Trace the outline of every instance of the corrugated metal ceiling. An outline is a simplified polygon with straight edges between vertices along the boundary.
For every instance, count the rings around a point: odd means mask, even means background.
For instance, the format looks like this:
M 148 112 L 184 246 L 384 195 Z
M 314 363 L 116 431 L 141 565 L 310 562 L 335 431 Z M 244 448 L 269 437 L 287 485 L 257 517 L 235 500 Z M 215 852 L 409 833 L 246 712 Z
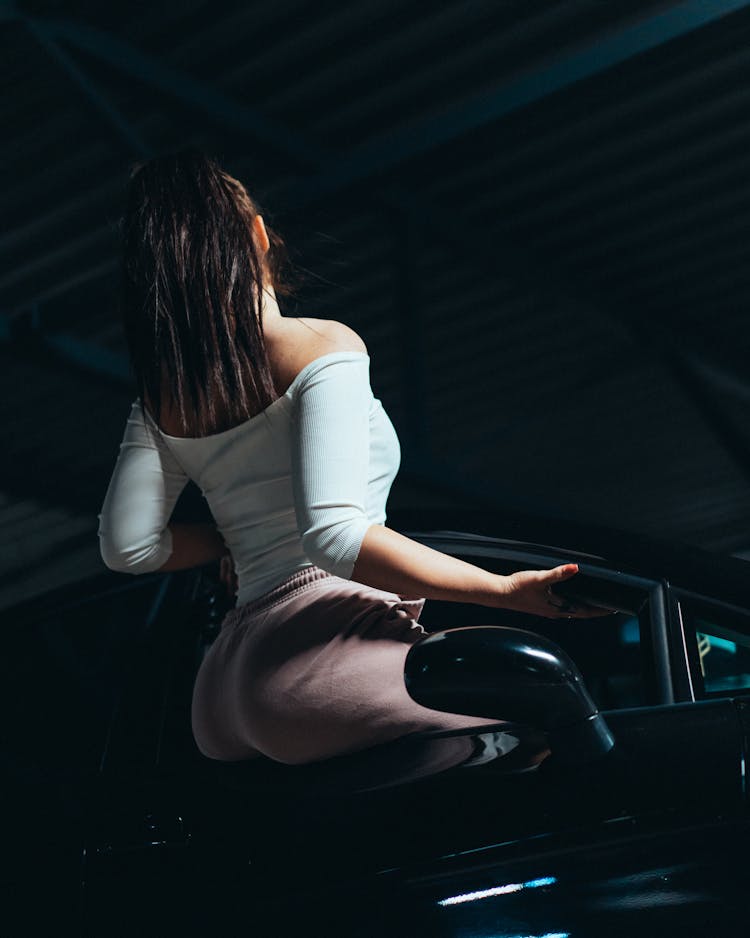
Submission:
M 378 2 L 158 5 L 26 2 L 1 25 L 6 82 L 0 108 L 5 133 L 0 190 L 0 300 L 6 447 L 0 470 L 0 515 L 7 551 L 0 570 L 0 606 L 38 588 L 98 569 L 96 518 L 132 392 L 119 377 L 124 349 L 113 307 L 117 215 L 128 163 L 139 155 L 193 142 L 215 154 L 246 182 L 288 239 L 311 279 L 287 313 L 340 319 L 359 331 L 371 350 L 373 386 L 399 430 L 405 459 L 391 504 L 408 504 L 433 482 L 448 485 L 458 504 L 476 494 L 501 507 L 520 506 L 693 542 L 723 552 L 750 547 L 750 461 L 745 364 L 750 343 L 745 313 L 750 286 L 744 234 L 750 223 L 750 189 L 745 172 L 750 14 L 740 3 L 556 2 Z

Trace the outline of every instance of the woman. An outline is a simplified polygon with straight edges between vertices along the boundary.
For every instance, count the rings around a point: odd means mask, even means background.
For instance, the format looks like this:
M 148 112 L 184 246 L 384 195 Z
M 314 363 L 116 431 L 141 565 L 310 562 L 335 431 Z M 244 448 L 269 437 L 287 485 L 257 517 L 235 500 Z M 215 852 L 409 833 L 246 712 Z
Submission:
M 289 291 L 283 279 L 284 246 L 242 184 L 197 150 L 184 150 L 140 164 L 131 175 L 124 220 L 123 315 L 138 390 L 99 519 L 101 555 L 109 568 L 134 573 L 189 568 L 231 556 L 237 576 L 237 601 L 200 666 L 193 693 L 192 728 L 199 750 L 209 758 L 234 762 L 262 754 L 280 762 L 303 763 L 361 749 L 420 730 L 495 725 L 498 721 L 436 711 L 418 705 L 406 693 L 402 669 L 409 647 L 426 632 L 417 622 L 426 598 L 475 603 L 552 617 L 600 615 L 603 610 L 560 606 L 549 587 L 577 573 L 576 565 L 500 576 L 428 548 L 386 527 L 385 502 L 400 463 L 399 438 L 369 383 L 369 352 L 357 333 L 335 320 L 282 317 L 275 293 Z M 169 522 L 175 502 L 190 478 L 202 488 L 216 525 L 192 525 Z

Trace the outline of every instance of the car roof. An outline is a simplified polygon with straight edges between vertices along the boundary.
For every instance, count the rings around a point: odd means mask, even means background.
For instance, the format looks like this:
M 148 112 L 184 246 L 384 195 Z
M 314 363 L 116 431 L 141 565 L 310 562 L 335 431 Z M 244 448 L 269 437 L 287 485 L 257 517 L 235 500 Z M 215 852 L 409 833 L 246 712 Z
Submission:
M 748 597 L 750 563 L 742 559 L 705 550 L 694 545 L 645 536 L 614 528 L 583 523 L 567 518 L 543 518 L 528 514 L 470 509 L 396 509 L 389 513 L 388 525 L 411 536 L 441 532 L 444 540 L 450 539 L 450 531 L 496 539 L 504 546 L 521 550 L 535 549 L 545 553 L 556 553 L 567 559 L 589 562 L 647 578 L 667 581 L 673 586 L 747 608 L 750 604 Z

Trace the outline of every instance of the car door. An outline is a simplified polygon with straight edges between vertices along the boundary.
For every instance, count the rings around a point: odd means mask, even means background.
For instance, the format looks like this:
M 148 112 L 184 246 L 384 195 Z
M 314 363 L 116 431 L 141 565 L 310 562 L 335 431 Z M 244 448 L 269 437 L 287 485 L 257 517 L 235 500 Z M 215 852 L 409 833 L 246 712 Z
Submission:
M 732 701 L 676 699 L 664 583 L 622 572 L 602 559 L 528 545 L 503 543 L 454 532 L 408 532 L 424 544 L 501 573 L 576 560 L 603 600 L 628 609 L 614 616 L 588 621 L 539 619 L 468 604 L 427 602 L 421 620 L 428 631 L 476 625 L 510 625 L 544 633 L 562 645 L 578 664 L 615 737 L 615 749 L 605 758 L 587 763 L 548 758 L 538 764 L 510 763 L 514 751 L 492 755 L 494 733 L 474 733 L 478 755 L 415 782 L 362 792 L 336 793 L 332 799 L 293 789 L 293 811 L 283 799 L 263 802 L 273 814 L 273 841 L 249 843 L 243 858 L 250 871 L 242 895 L 254 894 L 252 875 L 263 884 L 263 910 L 281 935 L 325 922 L 326 934 L 356 935 L 515 936 L 712 934 L 738 928 L 746 913 L 743 859 L 748 832 L 742 777 L 743 731 Z M 524 745 L 529 729 L 515 726 L 506 730 Z
M 413 926 L 429 922 L 430 934 L 515 935 L 704 934 L 739 928 L 748 910 L 741 871 L 748 829 L 744 792 L 744 730 L 736 703 L 711 687 L 692 698 L 684 696 L 680 651 L 670 643 L 668 585 L 622 572 L 602 560 L 525 545 L 492 544 L 490 539 L 438 534 L 422 538 L 426 544 L 499 572 L 577 561 L 582 575 L 600 581 L 594 595 L 630 609 L 620 614 L 586 621 L 538 619 L 446 604 L 440 609 L 426 607 L 424 617 L 430 628 L 474 624 L 516 625 L 552 637 L 576 661 L 616 740 L 613 752 L 596 763 L 575 765 L 546 760 L 532 777 L 520 779 L 492 772 L 493 762 L 454 773 L 452 806 L 463 804 L 454 814 L 456 852 L 411 873 L 392 872 L 392 885 Z M 725 617 L 720 625 L 715 615 L 698 623 L 704 636 L 739 644 Z M 750 688 L 746 671 L 735 680 Z M 719 680 L 718 667 L 707 675 Z
M 424 543 L 499 572 L 577 560 L 585 573 L 630 609 L 600 621 L 543 620 L 469 605 L 428 601 L 421 619 L 428 631 L 471 625 L 517 625 L 551 635 L 578 663 L 616 738 L 612 755 L 594 764 L 561 764 L 552 756 L 536 764 L 534 727 L 513 727 L 519 748 L 504 756 L 491 734 L 469 733 L 471 757 L 445 761 L 430 774 L 382 772 L 385 755 L 411 761 L 466 740 L 457 732 L 430 740 L 405 740 L 401 749 L 375 752 L 363 760 L 330 760 L 328 767 L 222 766 L 201 758 L 190 741 L 188 702 L 196 650 L 212 627 L 206 602 L 190 625 L 191 600 L 174 608 L 182 618 L 163 622 L 129 698 L 130 732 L 123 725 L 112 736 L 106 799 L 102 799 L 96 856 L 91 865 L 89 920 L 96 923 L 117 908 L 123 935 L 148 905 L 156 934 L 177 925 L 185 935 L 213 926 L 232 930 L 249 916 L 276 934 L 377 935 L 422 934 L 439 935 L 600 934 L 624 921 L 629 929 L 654 934 L 667 923 L 688 931 L 694 922 L 721 921 L 738 905 L 737 849 L 743 843 L 742 732 L 733 703 L 722 700 L 675 702 L 663 583 L 622 573 L 601 559 L 461 534 L 413 532 Z M 530 754 L 526 762 L 512 758 L 521 750 Z

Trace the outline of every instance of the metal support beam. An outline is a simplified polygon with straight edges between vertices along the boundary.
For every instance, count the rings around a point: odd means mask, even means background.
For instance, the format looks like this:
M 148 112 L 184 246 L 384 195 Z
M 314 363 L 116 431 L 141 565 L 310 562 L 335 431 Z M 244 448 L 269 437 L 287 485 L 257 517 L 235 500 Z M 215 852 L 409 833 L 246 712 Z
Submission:
M 747 6 L 749 0 L 718 0 L 708 3 L 691 0 L 616 32 L 606 40 L 585 47 L 529 73 L 492 94 L 485 93 L 454 106 L 450 111 L 360 148 L 337 156 L 305 135 L 300 135 L 179 70 L 164 64 L 103 31 L 62 19 L 33 19 L 35 30 L 49 39 L 68 43 L 130 76 L 205 113 L 237 133 L 271 145 L 291 162 L 319 174 L 301 181 L 282 194 L 279 201 L 297 210 L 377 169 L 387 169 L 404 159 L 453 139 L 460 134 L 497 119 L 501 116 L 667 41 L 686 34 Z M 394 205 L 393 201 L 370 191 L 367 197 Z M 409 194 L 401 192 L 399 199 L 409 198 Z M 9 6 L 9 15 L 16 8 Z
M 221 92 L 177 69 L 164 64 L 152 57 L 144 54 L 126 42 L 98 29 L 64 19 L 44 19 L 34 17 L 33 22 L 47 37 L 62 41 L 79 49 L 123 73 L 204 113 L 236 134 L 250 137 L 267 145 L 294 165 L 304 169 L 314 168 L 324 163 L 329 155 L 325 148 L 317 146 L 308 139 Z
M 589 284 L 578 281 L 570 284 L 570 272 L 559 267 L 555 258 L 542 252 L 533 252 L 516 239 L 511 241 L 507 236 L 489 236 L 471 241 L 471 250 L 476 258 L 485 258 L 490 270 L 496 263 L 499 250 L 505 260 L 505 269 L 510 272 L 513 280 L 533 294 L 550 296 L 551 301 L 559 303 L 562 298 L 574 306 L 594 311 L 592 315 L 607 316 L 632 335 L 640 345 L 654 351 L 703 419 L 705 425 L 742 473 L 750 480 L 750 445 L 720 407 L 705 374 L 691 358 L 683 342 L 679 343 L 666 331 L 657 329 L 651 321 L 641 321 L 638 314 L 612 296 L 604 296 Z M 466 250 L 465 239 L 457 219 L 448 227 L 431 204 L 418 193 L 404 193 L 404 200 L 408 199 L 412 213 L 416 212 L 424 229 L 440 233 L 441 240 L 459 251 Z M 391 198 L 398 199 L 398 192 L 390 189 Z
M 649 337 L 669 362 L 672 372 L 679 382 L 684 392 L 719 439 L 728 453 L 743 470 L 746 476 L 750 477 L 750 432 L 745 428 L 744 434 L 724 408 L 720 393 L 729 393 L 746 406 L 750 401 L 750 382 L 747 377 L 747 368 L 745 362 L 733 362 L 732 373 L 716 365 L 717 349 L 713 337 L 698 335 L 689 323 L 681 322 L 679 330 L 669 331 L 653 321 L 643 322 L 636 316 L 636 327 Z M 721 349 L 721 358 L 734 358 L 734 349 Z
M 49 30 L 45 29 L 42 23 L 33 19 L 26 19 L 25 24 L 32 34 L 49 55 L 78 87 L 88 101 L 115 131 L 117 135 L 127 146 L 130 154 L 145 158 L 151 155 L 151 150 L 139 134 L 118 110 L 96 86 L 65 50 L 58 45 Z
M 646 319 L 615 297 L 603 295 L 590 284 L 577 283 L 571 288 L 568 272 L 560 270 L 554 257 L 539 253 L 532 262 L 520 244 L 493 239 L 491 248 L 485 243 L 474 242 L 473 247 L 480 253 L 487 254 L 488 260 L 496 256 L 496 251 L 500 245 L 516 282 L 527 283 L 530 289 L 539 292 L 539 271 L 544 270 L 544 291 L 558 300 L 562 297 L 581 308 L 588 308 L 608 317 L 630 333 L 641 347 L 652 349 L 688 399 L 718 443 L 746 478 L 750 481 L 750 442 L 738 429 L 731 418 L 724 412 L 704 368 L 700 366 L 694 354 L 679 337 L 660 327 L 650 318 Z
M 63 332 L 47 332 L 44 327 L 37 307 L 32 307 L 28 312 L 13 316 L 0 313 L 0 342 L 11 343 L 20 348 L 42 351 L 49 353 L 86 373 L 127 386 L 132 382 L 129 363 L 126 357 L 110 351 L 95 344 Z
M 607 37 L 583 44 L 577 49 L 529 71 L 492 91 L 485 91 L 456 103 L 448 109 L 365 143 L 325 166 L 312 180 L 301 183 L 297 198 L 315 199 L 332 193 L 460 138 L 583 80 L 606 71 L 636 56 L 683 36 L 748 6 L 748 0 L 691 0 L 614 31 Z
M 35 20 L 46 36 L 67 41 L 126 73 L 205 112 L 237 131 L 267 143 L 296 164 L 319 170 L 317 175 L 294 186 L 288 196 L 297 208 L 456 139 L 565 88 L 749 6 L 747 0 L 690 0 L 616 31 L 605 39 L 586 45 L 520 77 L 491 93 L 483 93 L 464 101 L 444 113 L 378 139 L 331 160 L 326 150 L 203 84 L 144 55 L 100 31 L 61 20 Z M 506 255 L 513 263 L 514 274 L 522 280 L 526 271 L 534 288 L 538 289 L 537 271 L 542 268 L 557 281 L 563 293 L 592 304 L 586 289 L 566 289 L 566 277 L 557 275 L 547 257 L 534 264 L 514 244 Z M 389 197 L 373 196 L 394 205 L 394 197 L 403 210 L 420 213 L 423 223 L 430 224 L 437 218 L 433 210 L 411 194 L 391 191 Z M 651 332 L 644 335 L 659 351 L 677 379 L 695 401 L 695 391 L 687 385 L 683 366 L 674 358 L 674 349 L 665 349 Z M 593 298 L 597 308 L 607 311 L 631 330 L 638 328 L 628 310 L 617 310 L 611 299 Z M 711 419 L 710 425 L 749 475 L 750 465 L 728 434 Z M 75 344 L 62 344 L 69 353 L 76 356 Z M 79 356 L 82 362 L 97 360 L 84 353 Z M 438 225 L 437 230 L 445 233 L 444 226 Z
M 43 345 L 49 350 L 54 352 L 66 360 L 81 367 L 81 369 L 95 375 L 114 379 L 125 384 L 130 384 L 132 380 L 128 361 L 125 356 L 112 352 L 93 343 L 87 342 L 69 334 L 62 333 L 42 334 L 41 338 Z
M 318 172 L 312 179 L 302 180 L 289 195 L 293 204 L 306 204 L 457 139 L 555 93 L 747 7 L 750 0 L 688 0 L 612 32 L 609 36 L 583 44 L 578 48 L 530 70 L 491 92 L 485 91 L 456 103 L 449 109 L 371 141 L 335 158 L 323 147 L 180 72 L 161 63 L 100 30 L 61 19 L 34 20 L 47 36 L 64 40 L 120 70 L 211 115 L 215 119 L 272 146 L 294 162 Z

